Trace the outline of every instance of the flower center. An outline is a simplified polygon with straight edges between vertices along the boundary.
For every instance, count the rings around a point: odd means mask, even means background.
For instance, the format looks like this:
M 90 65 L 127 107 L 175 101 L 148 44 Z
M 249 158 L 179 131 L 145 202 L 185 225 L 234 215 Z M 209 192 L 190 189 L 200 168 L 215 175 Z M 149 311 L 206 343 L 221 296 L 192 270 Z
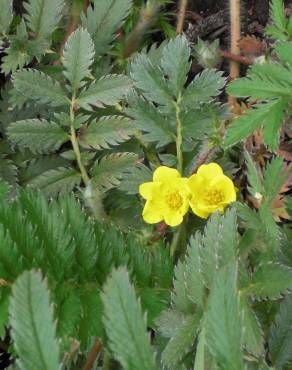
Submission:
M 212 189 L 208 191 L 204 197 L 205 202 L 209 205 L 216 205 L 224 201 L 224 195 L 222 191 L 223 190 Z
M 175 210 L 180 208 L 183 204 L 183 200 L 180 194 L 175 192 L 173 193 L 169 193 L 165 196 L 165 200 L 167 204 L 170 208 Z

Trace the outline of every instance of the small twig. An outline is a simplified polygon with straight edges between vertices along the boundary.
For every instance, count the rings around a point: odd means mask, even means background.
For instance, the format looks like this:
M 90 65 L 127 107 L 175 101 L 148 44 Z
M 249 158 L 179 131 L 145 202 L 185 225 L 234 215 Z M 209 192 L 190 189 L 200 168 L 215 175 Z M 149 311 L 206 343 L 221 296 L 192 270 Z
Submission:
M 83 370 L 91 370 L 97 357 L 100 352 L 102 348 L 102 344 L 98 338 L 95 342 L 95 343 L 89 353 L 85 364 L 83 368 Z
M 196 23 L 196 24 L 191 26 L 189 30 L 186 31 L 186 35 L 189 41 L 192 42 L 196 42 L 199 37 L 202 38 L 223 27 L 226 25 L 226 21 L 224 15 L 224 10 L 220 11 L 205 18 L 204 18 Z
M 237 55 L 232 53 L 228 51 L 222 50 L 220 50 L 220 55 L 225 58 L 235 62 L 238 64 L 239 63 L 243 64 L 248 66 L 253 64 L 253 63 L 252 59 L 249 58 L 241 55 Z
M 188 1 L 186 0 L 180 0 L 179 8 L 178 12 L 177 25 L 176 30 L 176 34 L 181 34 L 183 31 L 183 29 L 185 18 L 187 6 Z
M 89 3 L 89 0 L 84 0 L 83 5 L 82 6 L 82 2 L 74 0 L 73 1 L 72 7 L 71 9 L 70 16 L 67 28 L 64 37 L 63 41 L 60 48 L 60 52 L 59 53 L 62 58 L 63 54 L 63 50 L 66 43 L 69 37 L 78 27 L 80 20 L 80 15 L 82 11 L 86 14 Z
M 155 234 L 150 240 L 150 244 L 151 244 L 161 239 L 165 236 L 167 229 L 167 225 L 163 220 L 155 229 Z
M 147 6 L 141 10 L 140 17 L 137 23 L 128 38 L 126 42 L 125 48 L 123 54 L 124 59 L 128 58 L 135 52 L 139 45 L 141 40 L 145 34 L 154 22 L 159 12 L 161 6 L 160 2 L 156 4 L 152 4 Z
M 218 148 L 219 147 L 214 147 L 210 148 L 204 148 L 199 155 L 194 168 L 193 169 L 192 173 L 193 173 L 197 172 L 198 168 L 202 165 L 207 162 L 210 157 L 211 157 L 217 152 Z
M 240 0 L 230 0 L 230 33 L 231 41 L 230 50 L 231 54 L 236 55 L 240 55 L 240 48 L 238 43 L 240 39 L 241 29 L 240 16 L 241 12 L 240 5 Z M 240 70 L 240 66 L 237 61 L 231 60 L 230 63 L 230 76 L 231 80 L 235 79 L 239 76 Z M 237 103 L 237 99 L 235 97 L 229 96 L 229 103 L 231 108 L 235 107 Z

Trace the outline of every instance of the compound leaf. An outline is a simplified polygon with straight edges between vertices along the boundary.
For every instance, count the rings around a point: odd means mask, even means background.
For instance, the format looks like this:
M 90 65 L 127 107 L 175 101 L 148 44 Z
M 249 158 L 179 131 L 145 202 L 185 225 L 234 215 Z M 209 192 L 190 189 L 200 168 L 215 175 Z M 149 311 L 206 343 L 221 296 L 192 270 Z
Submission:
M 20 149 L 28 149 L 35 153 L 48 153 L 57 150 L 62 144 L 68 140 L 68 136 L 64 130 L 60 126 L 53 122 L 49 122 L 43 119 L 32 119 L 28 120 L 24 120 L 15 122 L 10 124 L 7 129 L 7 133 L 9 138 L 13 144 L 17 144 Z
M 109 340 L 110 347 L 114 354 L 116 359 L 121 363 L 126 370 L 156 370 L 153 351 L 150 345 L 149 337 L 146 330 L 146 321 L 143 315 L 140 303 L 136 297 L 134 287 L 131 285 L 128 274 L 123 268 L 118 270 L 114 270 L 111 276 L 106 282 L 102 299 L 104 306 L 104 321 L 105 327 Z
M 55 335 L 55 326 L 53 320 L 53 311 L 47 287 L 39 272 L 31 271 L 26 271 L 18 278 L 13 286 L 9 309 L 10 321 L 12 328 L 12 335 L 17 353 L 19 355 L 18 364 L 21 370 L 56 370 L 60 369 L 59 360 L 59 350 Z

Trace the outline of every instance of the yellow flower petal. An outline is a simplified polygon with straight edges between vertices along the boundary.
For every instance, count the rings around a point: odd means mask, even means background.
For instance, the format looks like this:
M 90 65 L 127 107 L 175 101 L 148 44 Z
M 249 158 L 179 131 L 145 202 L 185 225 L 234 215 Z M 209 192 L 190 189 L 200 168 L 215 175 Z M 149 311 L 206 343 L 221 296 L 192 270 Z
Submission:
M 166 212 L 168 213 L 164 214 L 164 220 L 166 224 L 173 227 L 177 226 L 182 223 L 183 219 L 183 216 L 178 212 Z
M 198 206 L 195 201 L 191 201 L 190 204 L 192 210 L 194 214 L 195 214 L 200 217 L 205 219 L 208 218 L 208 217 L 210 213 L 206 211 L 206 210 L 199 207 Z
M 210 180 L 218 176 L 223 175 L 223 173 L 222 169 L 218 164 L 214 163 L 212 163 L 205 165 L 205 164 L 200 166 L 197 172 L 197 174 L 203 176 L 205 179 Z
M 139 192 L 142 197 L 147 200 L 152 198 L 153 193 L 159 191 L 159 189 L 161 185 L 160 183 L 148 182 L 141 184 L 139 188 Z
M 203 192 L 206 186 L 206 180 L 201 176 L 197 174 L 193 174 L 188 180 L 188 183 L 187 183 L 189 190 L 193 196 L 194 194 L 197 196 Z
M 174 179 L 179 178 L 181 177 L 180 173 L 175 169 L 164 166 L 159 166 L 154 172 L 153 177 L 153 181 L 163 182 L 167 182 Z
M 162 221 L 163 220 L 163 216 L 161 212 L 160 207 L 157 207 L 155 203 L 150 201 L 147 201 L 144 207 L 142 215 L 145 222 L 151 224 L 157 223 Z
M 231 179 L 224 175 L 214 179 L 214 182 L 212 182 L 212 185 L 219 189 L 221 189 L 224 194 L 224 203 L 228 204 L 232 202 L 236 201 L 236 191 L 233 183 Z

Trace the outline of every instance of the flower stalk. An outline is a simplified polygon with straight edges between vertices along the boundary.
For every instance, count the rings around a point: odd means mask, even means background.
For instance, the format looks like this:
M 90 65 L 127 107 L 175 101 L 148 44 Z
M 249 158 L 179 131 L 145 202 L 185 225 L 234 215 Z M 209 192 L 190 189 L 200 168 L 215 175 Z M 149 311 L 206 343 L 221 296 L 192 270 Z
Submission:
M 76 159 L 81 175 L 83 181 L 86 186 L 88 186 L 90 182 L 90 179 L 84 166 L 81 157 L 80 149 L 79 146 L 78 141 L 75 130 L 74 123 L 75 119 L 74 106 L 75 102 L 75 98 L 73 95 L 70 108 L 70 134 L 71 132 L 70 138 L 75 155 Z
M 177 162 L 177 168 L 180 173 L 184 172 L 183 171 L 183 150 L 182 146 L 183 142 L 182 131 L 182 123 L 180 117 L 180 106 L 181 96 L 180 94 L 176 102 L 174 102 L 175 109 L 176 115 L 176 129 L 177 133 L 176 138 L 176 142 Z

